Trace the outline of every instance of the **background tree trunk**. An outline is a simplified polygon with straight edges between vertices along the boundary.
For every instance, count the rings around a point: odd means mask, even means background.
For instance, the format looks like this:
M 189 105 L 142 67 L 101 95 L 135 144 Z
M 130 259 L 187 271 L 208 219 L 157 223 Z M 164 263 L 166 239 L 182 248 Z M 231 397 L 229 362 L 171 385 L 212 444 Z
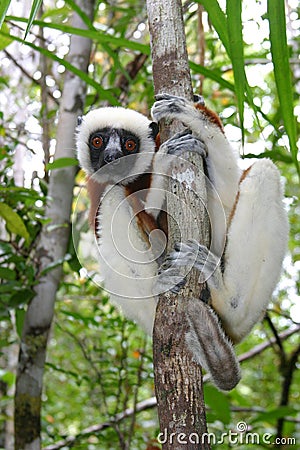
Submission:
M 207 432 L 204 401 L 203 400 L 201 367 L 193 361 L 192 356 L 185 343 L 185 336 L 188 330 L 188 325 L 184 313 L 184 308 L 191 296 L 199 298 L 200 290 L 197 274 L 192 272 L 189 276 L 186 286 L 179 295 L 167 294 L 160 296 L 157 309 L 153 335 L 154 366 L 155 384 L 161 433 L 160 438 L 164 449 L 206 449 L 210 448 L 203 438 Z M 152 48 L 153 73 L 155 93 L 169 93 L 192 99 L 192 87 L 187 54 L 181 0 L 147 0 L 147 6 Z M 189 153 L 187 166 L 182 167 L 181 163 L 172 168 L 172 176 L 175 175 L 175 179 L 170 179 L 168 190 L 171 195 L 167 197 L 168 226 L 169 230 L 168 247 L 172 249 L 176 241 L 194 238 L 207 245 L 209 238 L 209 227 L 205 208 L 206 200 L 205 179 L 202 169 L 202 161 L 200 157 Z M 193 183 L 189 188 L 183 189 L 183 184 L 176 180 L 176 174 L 183 174 L 187 168 L 193 172 Z M 180 129 L 179 124 L 174 122 L 167 128 L 163 126 L 163 140 Z M 187 209 L 182 211 L 185 204 Z
M 62 261 L 65 255 L 70 234 L 70 218 L 75 172 L 74 166 L 63 169 L 52 170 L 49 186 L 49 200 L 46 212 L 46 217 L 51 219 L 50 223 L 44 227 L 36 252 L 40 262 L 40 274 L 39 283 L 35 289 L 36 295 L 29 305 L 27 309 L 20 348 L 15 397 L 15 450 L 39 450 L 41 445 L 40 428 L 41 399 L 47 342 L 53 316 L 55 299 L 62 272 Z M 85 97 L 86 88 L 85 84 L 79 77 L 67 72 L 61 101 L 57 137 L 55 159 L 66 157 L 74 157 L 75 142 L 74 137 L 78 114 L 82 114 Z M 91 40 L 77 36 L 72 36 L 68 58 L 71 63 L 82 70 L 87 71 L 91 47 Z M 79 1 L 78 5 L 85 14 L 92 19 L 94 11 L 94 0 L 88 0 L 87 2 Z M 80 28 L 87 28 L 79 17 L 74 13 L 72 26 Z M 43 273 L 48 266 L 54 264 L 59 264 L 56 268 Z

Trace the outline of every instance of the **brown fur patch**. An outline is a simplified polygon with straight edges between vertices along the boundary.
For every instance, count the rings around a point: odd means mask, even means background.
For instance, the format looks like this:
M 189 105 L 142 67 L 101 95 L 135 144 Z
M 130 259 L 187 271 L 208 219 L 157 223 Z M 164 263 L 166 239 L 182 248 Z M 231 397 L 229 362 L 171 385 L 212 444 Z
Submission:
M 239 199 L 240 195 L 240 191 L 239 189 L 236 195 L 235 201 L 229 217 L 229 222 L 228 226 L 229 228 L 232 221 L 235 214 L 236 209 Z M 252 167 L 251 165 L 250 167 L 243 171 L 239 183 L 239 186 L 244 180 L 250 171 Z
M 158 133 L 155 139 L 156 148 L 155 151 L 156 153 L 160 147 L 161 144 L 160 133 Z
M 144 204 L 137 191 L 131 191 L 126 185 L 125 189 L 125 193 L 127 197 L 129 203 L 133 210 L 135 215 L 136 213 L 137 223 L 141 231 L 145 238 L 145 240 L 149 242 L 149 234 L 154 230 L 160 228 L 153 216 L 144 210 Z
M 87 186 L 88 194 L 90 199 L 89 222 L 90 226 L 95 229 L 94 230 L 95 234 L 98 227 L 97 218 L 101 200 L 102 195 L 107 185 L 107 183 L 103 183 L 101 184 L 97 182 L 90 177 L 88 178 L 87 179 Z
M 205 106 L 197 103 L 195 104 L 195 108 L 202 112 L 210 122 L 214 124 L 219 127 L 222 132 L 224 133 L 223 126 L 223 125 L 218 115 L 214 112 Z

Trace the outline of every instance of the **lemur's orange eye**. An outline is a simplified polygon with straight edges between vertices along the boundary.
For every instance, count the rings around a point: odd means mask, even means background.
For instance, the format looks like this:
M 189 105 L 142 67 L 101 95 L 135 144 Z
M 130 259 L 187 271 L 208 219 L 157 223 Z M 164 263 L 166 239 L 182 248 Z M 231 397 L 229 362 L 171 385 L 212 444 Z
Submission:
M 93 147 L 97 149 L 101 148 L 103 144 L 103 138 L 100 136 L 95 136 L 92 140 L 91 142 Z
M 137 145 L 135 141 L 132 139 L 128 139 L 125 143 L 125 147 L 128 152 L 132 152 L 136 149 L 136 145 Z

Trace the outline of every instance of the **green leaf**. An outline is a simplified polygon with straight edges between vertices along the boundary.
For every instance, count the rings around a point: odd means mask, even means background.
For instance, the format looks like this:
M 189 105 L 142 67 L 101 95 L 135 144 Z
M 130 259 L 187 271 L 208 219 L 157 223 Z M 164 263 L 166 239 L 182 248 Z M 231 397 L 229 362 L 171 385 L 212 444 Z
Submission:
M 23 309 L 18 308 L 17 310 L 16 308 L 16 327 L 17 333 L 21 340 L 24 322 L 26 314 L 25 310 Z
M 74 238 L 70 238 L 72 239 L 69 239 L 68 251 L 68 255 L 69 253 L 71 257 L 68 263 L 71 269 L 75 272 L 79 272 L 82 266 L 78 258 L 76 250 L 74 244 Z M 75 232 L 73 227 L 73 237 Z
M 26 289 L 21 289 L 16 291 L 12 296 L 9 302 L 9 306 L 11 307 L 15 307 L 21 305 L 26 304 L 35 296 L 35 292 L 32 290 L 28 288 L 24 288 Z
M 78 380 L 82 377 L 76 372 L 72 371 L 63 369 L 64 368 L 59 367 L 56 365 L 49 362 L 46 362 L 46 367 L 48 367 L 54 370 L 54 371 L 62 373 L 67 375 L 68 376 L 74 377 L 77 381 Z
M 75 319 L 78 321 L 82 321 L 81 322 L 88 326 L 90 324 L 97 326 L 100 324 L 95 320 L 94 316 L 85 316 L 82 314 L 77 312 L 73 312 L 66 310 L 61 309 L 60 312 L 68 317 L 72 317 L 70 318 Z
M 51 170 L 63 168 L 65 167 L 76 166 L 78 165 L 78 160 L 75 158 L 67 157 L 63 157 L 65 158 L 59 158 L 52 162 L 47 164 L 46 167 L 47 170 Z
M 215 410 L 217 418 L 227 425 L 230 421 L 231 414 L 230 409 L 230 403 L 228 397 L 223 393 L 217 390 L 214 386 L 210 385 L 204 385 L 204 393 L 205 403 L 209 405 L 214 412 Z
M 38 199 L 43 200 L 43 197 L 41 197 L 40 193 L 34 190 L 16 186 L 9 186 L 7 187 L 0 187 L 0 191 L 4 198 L 8 198 L 14 200 L 15 202 L 17 201 L 21 201 L 22 203 L 29 202 L 33 205 Z
M 209 16 L 209 18 L 221 41 L 232 63 L 235 82 L 234 88 L 230 90 L 235 92 L 237 97 L 239 114 L 243 141 L 244 139 L 244 101 L 246 100 L 253 110 L 255 114 L 258 125 L 259 123 L 257 111 L 265 118 L 265 114 L 253 103 L 252 91 L 247 81 L 244 68 L 243 42 L 242 35 L 241 8 L 241 0 L 232 0 L 226 2 L 228 18 L 224 13 L 220 7 L 217 0 L 197 0 L 197 2 L 203 5 Z M 225 87 L 223 83 L 219 85 Z M 247 97 L 244 96 L 246 91 Z M 208 75 L 204 73 L 205 76 L 210 76 Z
M 233 92 L 235 92 L 235 86 L 231 83 L 223 78 L 222 77 L 218 71 L 209 69 L 203 66 L 190 61 L 189 63 L 190 67 L 195 73 L 199 73 L 205 76 L 205 77 L 215 81 L 219 83 L 222 87 L 227 89 Z
M 0 51 L 1 51 L 7 47 L 9 45 L 10 45 L 13 40 L 12 38 L 8 37 L 6 38 L 2 38 L 0 44 Z M 7 24 L 5 23 L 4 23 L 1 28 L 2 31 L 9 34 L 9 29 Z
M 20 282 L 15 280 L 11 281 L 7 282 L 9 283 L 4 283 L 0 284 L 0 293 L 3 294 L 10 294 L 9 298 L 13 297 L 12 296 L 12 292 L 14 292 L 18 289 L 20 289 Z
M 9 386 L 13 386 L 15 382 L 16 376 L 13 372 L 7 371 L 3 371 L 0 376 L 1 380 Z
M 249 153 L 242 156 L 246 159 L 252 159 L 250 158 L 256 159 L 269 158 L 276 162 L 281 161 L 287 164 L 289 164 L 293 163 L 293 160 L 291 156 L 288 152 L 285 153 L 279 150 L 272 150 L 264 152 L 263 152 L 257 155 L 258 154 L 253 154 Z
M 92 29 L 93 27 L 93 25 L 90 19 L 89 18 L 80 7 L 80 6 L 77 5 L 75 1 L 71 0 L 66 0 L 66 3 L 71 7 L 72 11 L 76 12 L 78 15 L 82 20 L 84 22 L 88 29 Z
M 40 20 L 44 20 L 47 18 L 51 18 L 53 22 L 58 21 L 64 22 L 69 18 L 70 14 L 70 8 L 66 5 L 65 4 L 62 8 L 58 8 L 56 7 L 50 8 L 43 12 L 41 16 L 40 15 Z
M 89 29 L 75 28 L 64 24 L 58 23 L 46 22 L 39 20 L 34 20 L 33 24 L 45 28 L 49 28 L 61 31 L 67 33 L 84 37 L 92 40 L 101 44 L 105 43 L 113 45 L 117 47 L 138 51 L 145 54 L 150 55 L 150 46 L 134 41 L 124 38 L 114 36 L 108 33 L 103 32 L 99 30 L 93 29 Z M 12 21 L 23 22 L 27 22 L 26 19 L 15 16 L 8 16 L 7 19 Z
M 40 276 L 44 276 L 49 272 L 53 270 L 62 265 L 65 261 L 69 261 L 70 257 L 71 256 L 67 254 L 65 257 L 59 259 L 52 263 L 51 263 L 48 265 L 41 271 Z
M 0 279 L 13 280 L 17 279 L 16 278 L 16 272 L 14 270 L 7 268 L 3 267 L 0 267 Z
M 1 27 L 5 18 L 8 8 L 10 4 L 10 0 L 1 0 L 0 3 L 0 27 Z
M 0 216 L 5 220 L 7 228 L 12 233 L 14 233 L 22 237 L 28 242 L 30 241 L 30 237 L 25 225 L 21 217 L 8 205 L 2 202 L 0 202 Z
M 43 0 L 33 0 L 32 6 L 29 17 L 27 27 L 25 33 L 24 40 L 25 40 L 32 25 L 38 11 L 41 5 L 42 1 Z
M 241 0 L 231 0 L 226 2 L 227 22 L 229 41 L 229 55 L 231 59 L 235 84 L 235 91 L 237 99 L 241 130 L 242 132 L 242 140 L 244 143 L 244 103 L 246 84 L 246 76 L 244 66 L 243 41 L 242 30 L 241 7 Z
M 271 424 L 273 424 L 279 419 L 283 417 L 290 416 L 295 416 L 298 412 L 293 408 L 289 406 L 281 406 L 277 408 L 270 411 L 264 412 L 259 414 L 252 422 L 252 423 L 259 422 L 267 422 Z
M 278 95 L 281 108 L 281 112 L 286 132 L 288 136 L 292 156 L 299 175 L 300 177 L 300 172 L 299 163 L 297 157 L 297 139 L 296 120 L 293 111 L 293 90 L 291 78 L 291 72 L 289 62 L 289 52 L 287 42 L 286 29 L 285 0 L 268 0 L 268 16 L 270 32 L 270 38 L 272 59 L 274 68 L 274 72 Z

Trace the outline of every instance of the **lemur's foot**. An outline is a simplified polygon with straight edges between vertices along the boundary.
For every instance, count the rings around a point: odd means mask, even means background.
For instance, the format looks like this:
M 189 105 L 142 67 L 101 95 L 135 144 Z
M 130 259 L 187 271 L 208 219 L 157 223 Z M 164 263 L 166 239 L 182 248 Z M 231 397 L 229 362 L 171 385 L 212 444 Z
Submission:
M 193 136 L 189 130 L 184 131 L 176 134 L 162 145 L 166 146 L 167 150 L 166 153 L 173 155 L 180 156 L 187 151 L 199 153 L 203 158 L 207 157 L 207 150 L 206 146 L 202 140 Z
M 217 288 L 219 287 L 222 275 L 220 268 L 220 259 L 211 252 L 209 250 L 206 246 L 200 244 L 195 240 L 189 240 L 183 244 L 183 242 L 175 244 L 174 250 L 167 256 L 163 264 L 164 267 L 175 267 L 190 266 L 195 268 L 201 272 L 199 280 L 201 282 L 207 281 L 210 288 L 211 287 Z
M 158 272 L 158 273 L 154 289 L 154 295 L 158 295 L 164 292 L 169 291 L 173 293 L 178 294 L 182 287 L 185 285 L 186 281 L 185 277 L 178 275 L 178 268 L 169 266 L 165 266 L 162 264 Z

